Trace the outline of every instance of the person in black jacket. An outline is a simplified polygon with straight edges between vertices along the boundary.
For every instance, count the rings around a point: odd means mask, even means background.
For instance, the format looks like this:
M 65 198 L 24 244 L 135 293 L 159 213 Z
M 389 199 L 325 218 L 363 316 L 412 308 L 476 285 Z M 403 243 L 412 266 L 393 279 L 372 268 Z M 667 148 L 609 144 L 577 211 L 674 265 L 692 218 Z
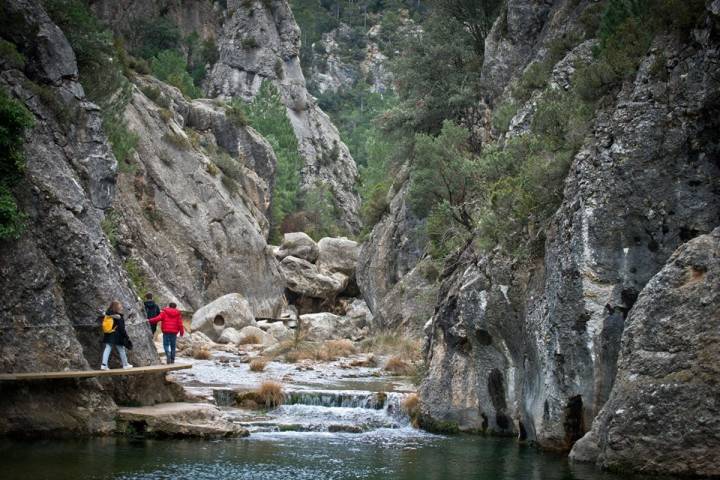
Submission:
M 102 358 L 101 370 L 108 370 L 108 361 L 113 345 L 117 350 L 119 355 L 124 369 L 134 368 L 128 362 L 125 347 L 130 344 L 128 335 L 126 331 L 122 305 L 119 301 L 115 300 L 110 305 L 105 315 L 109 316 L 113 318 L 113 331 L 109 333 L 104 333 L 102 342 L 105 346 Z
M 146 293 L 145 298 L 144 306 L 147 320 L 148 319 L 156 317 L 160 314 L 160 308 L 153 299 L 152 293 Z M 155 335 L 157 327 L 157 323 L 149 323 L 153 336 Z

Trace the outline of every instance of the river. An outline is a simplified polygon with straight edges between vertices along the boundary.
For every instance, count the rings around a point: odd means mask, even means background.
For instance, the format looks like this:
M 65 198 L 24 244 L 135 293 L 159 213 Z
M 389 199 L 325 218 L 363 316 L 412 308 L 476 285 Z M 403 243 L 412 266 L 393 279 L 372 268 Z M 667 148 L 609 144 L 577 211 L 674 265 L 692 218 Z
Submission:
M 272 361 L 263 373 L 254 373 L 234 355 L 214 354 L 214 358 L 207 360 L 182 359 L 194 364 L 193 369 L 172 374 L 190 394 L 217 404 L 228 418 L 250 430 L 251 437 L 219 440 L 165 440 L 134 438 L 109 438 L 27 441 L 0 440 L 0 476 L 3 480 L 60 479 L 227 479 L 298 480 L 370 479 L 587 480 L 618 480 L 622 478 L 601 472 L 591 467 L 570 465 L 563 456 L 544 453 L 510 439 L 463 435 L 445 436 L 430 434 L 413 428 L 399 404 L 413 387 L 407 379 L 382 376 L 377 368 L 350 367 L 342 362 L 301 367 Z M 233 389 L 254 387 L 267 378 L 281 380 L 285 388 L 285 405 L 267 412 L 238 409 L 225 401 Z

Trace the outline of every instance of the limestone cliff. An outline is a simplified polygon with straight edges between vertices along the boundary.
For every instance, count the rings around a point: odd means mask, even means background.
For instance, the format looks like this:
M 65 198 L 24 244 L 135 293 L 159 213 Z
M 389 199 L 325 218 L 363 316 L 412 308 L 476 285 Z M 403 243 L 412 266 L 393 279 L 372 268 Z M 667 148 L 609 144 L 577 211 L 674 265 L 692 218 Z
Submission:
M 3 19 L 2 38 L 13 44 L 24 57 L 24 69 L 0 59 L 0 86 L 25 105 L 35 118 L 35 126 L 27 135 L 24 151 L 27 164 L 23 179 L 14 192 L 21 209 L 27 216 L 25 232 L 16 240 L 5 240 L 0 243 L 0 367 L 3 372 L 49 371 L 98 368 L 100 360 L 100 333 L 96 318 L 112 299 L 119 299 L 126 307 L 127 329 L 135 345 L 129 360 L 136 365 L 155 364 L 158 359 L 142 310 L 133 293 L 126 274 L 101 228 L 101 223 L 114 198 L 117 164 L 103 132 L 99 108 L 87 100 L 77 78 L 78 72 L 74 54 L 64 35 L 35 1 L 9 0 L 1 3 L 0 15 Z M 148 403 L 173 397 L 160 378 L 136 381 L 83 381 L 83 389 L 71 382 L 48 384 L 3 384 L 0 399 L 0 432 L 30 434 L 37 432 L 106 432 L 111 428 L 116 399 Z
M 357 171 L 354 161 L 334 125 L 307 91 L 299 60 L 300 33 L 289 6 L 285 0 L 245 2 L 238 0 L 229 0 L 227 8 L 227 14 L 218 41 L 220 56 L 209 75 L 207 92 L 210 96 L 224 98 L 241 97 L 248 100 L 258 92 L 263 81 L 268 80 L 276 85 L 281 95 L 298 141 L 301 154 L 306 161 L 301 173 L 302 189 L 308 189 L 321 182 L 329 186 L 341 210 L 344 227 L 353 233 L 359 230 L 359 198 L 355 190 Z
M 720 395 L 720 370 L 717 360 L 720 354 L 720 227 L 709 234 L 699 236 L 679 248 L 659 273 L 654 276 L 643 290 L 627 319 L 618 364 L 618 371 L 610 397 L 593 424 L 592 430 L 576 444 L 571 453 L 572 459 L 597 462 L 601 466 L 618 470 L 634 470 L 650 473 L 689 474 L 716 477 L 720 472 L 720 412 L 717 399 Z
M 413 214 L 406 200 L 408 183 L 403 181 L 408 175 L 402 173 L 396 181 L 400 185 L 399 190 L 391 189 L 389 193 L 389 212 L 373 229 L 368 239 L 364 242 L 359 258 L 357 273 L 357 282 L 364 297 L 374 316 L 373 327 L 378 330 L 387 330 L 403 332 L 421 339 L 423 333 L 423 326 L 431 317 L 437 297 L 436 273 L 432 272 L 435 268 L 429 258 L 422 262 L 426 240 L 424 232 L 425 222 Z
M 130 129 L 138 135 L 139 141 L 128 172 L 120 174 L 114 208 L 119 250 L 142 271 L 147 287 L 158 292 L 165 301 L 174 301 L 183 308 L 194 310 L 227 293 L 242 292 L 250 303 L 256 316 L 274 317 L 282 306 L 283 285 L 275 258 L 266 251 L 267 219 L 275 173 L 275 156 L 269 144 L 250 127 L 235 126 L 225 115 L 225 108 L 209 100 L 187 101 L 178 90 L 150 77 L 138 77 L 125 115 Z
M 591 130 L 573 161 L 565 183 L 564 200 L 545 232 L 544 253 L 533 262 L 520 263 L 498 251 L 484 255 L 469 247 L 448 262 L 428 340 L 429 374 L 421 387 L 423 409 L 429 419 L 456 423 L 462 428 L 517 435 L 550 448 L 567 449 L 587 431 L 612 391 L 626 316 L 650 279 L 664 266 L 675 249 L 697 235 L 712 231 L 720 222 L 720 203 L 718 149 L 712 133 L 718 129 L 717 10 L 707 9 L 703 25 L 687 38 L 659 35 L 633 78 L 625 83 L 611 104 L 601 104 L 595 113 Z M 580 23 L 585 9 L 595 7 L 592 2 L 510 0 L 487 40 L 483 77 L 488 90 L 485 104 L 496 107 L 529 64 L 549 59 L 549 43 Z M 593 39 L 573 47 L 552 67 L 550 82 L 552 88 L 565 88 L 578 61 L 591 55 Z M 538 96 L 521 105 L 511 123 L 509 136 L 521 134 L 533 116 Z

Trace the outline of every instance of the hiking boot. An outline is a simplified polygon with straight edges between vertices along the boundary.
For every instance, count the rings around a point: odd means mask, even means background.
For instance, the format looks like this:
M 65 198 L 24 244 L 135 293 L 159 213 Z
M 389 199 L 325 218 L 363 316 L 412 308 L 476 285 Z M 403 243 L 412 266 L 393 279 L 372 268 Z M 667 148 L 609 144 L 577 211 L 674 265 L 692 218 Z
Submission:
M 132 369 L 133 367 L 133 365 L 132 364 L 128 364 L 121 367 L 124 369 Z
M 101 365 L 100 369 L 103 370 L 109 370 L 108 366 L 106 365 Z

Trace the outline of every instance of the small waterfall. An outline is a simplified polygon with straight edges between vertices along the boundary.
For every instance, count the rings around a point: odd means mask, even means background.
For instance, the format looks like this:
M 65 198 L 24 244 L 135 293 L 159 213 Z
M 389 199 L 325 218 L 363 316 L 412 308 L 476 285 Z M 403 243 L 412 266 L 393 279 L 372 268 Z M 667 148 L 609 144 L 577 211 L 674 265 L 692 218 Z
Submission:
M 284 403 L 287 405 L 305 405 L 321 407 L 334 407 L 368 409 L 381 410 L 385 408 L 387 400 L 391 394 L 383 392 L 341 391 L 326 391 L 295 391 L 285 393 Z
M 236 401 L 237 391 L 230 389 L 213 389 L 212 391 L 213 397 L 217 406 L 222 407 L 229 407 L 235 405 Z
M 410 419 L 401 406 L 407 394 L 363 391 L 298 390 L 285 392 L 283 405 L 267 412 L 260 419 L 256 416 L 241 423 L 252 432 L 320 432 L 361 433 L 384 429 L 394 430 L 410 426 Z
M 402 406 L 402 401 L 409 395 L 404 393 L 397 393 L 393 392 L 388 394 L 385 402 L 384 411 L 387 416 L 394 419 L 395 421 L 404 426 L 411 426 L 411 419 L 405 410 Z

